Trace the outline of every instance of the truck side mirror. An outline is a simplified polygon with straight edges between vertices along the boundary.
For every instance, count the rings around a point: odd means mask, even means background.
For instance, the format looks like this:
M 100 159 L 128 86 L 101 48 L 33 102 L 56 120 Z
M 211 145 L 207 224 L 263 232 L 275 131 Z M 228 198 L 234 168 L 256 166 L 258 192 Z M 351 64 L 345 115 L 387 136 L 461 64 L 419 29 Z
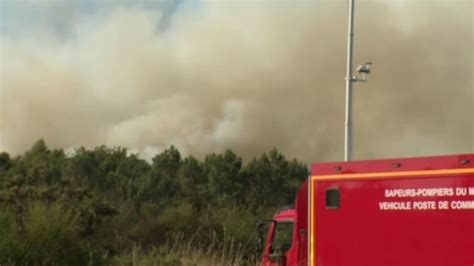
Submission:
M 257 234 L 257 249 L 259 252 L 263 249 L 264 237 L 264 232 L 263 227 L 264 229 L 265 223 L 261 221 L 257 224 L 257 230 L 256 228 Z
M 259 253 L 263 252 L 263 250 L 265 247 L 266 234 L 268 230 L 266 230 L 264 229 L 266 228 L 268 229 L 269 227 L 268 225 L 276 222 L 273 220 L 261 220 L 257 225 L 256 229 L 257 233 L 257 237 L 256 242 L 257 249 Z

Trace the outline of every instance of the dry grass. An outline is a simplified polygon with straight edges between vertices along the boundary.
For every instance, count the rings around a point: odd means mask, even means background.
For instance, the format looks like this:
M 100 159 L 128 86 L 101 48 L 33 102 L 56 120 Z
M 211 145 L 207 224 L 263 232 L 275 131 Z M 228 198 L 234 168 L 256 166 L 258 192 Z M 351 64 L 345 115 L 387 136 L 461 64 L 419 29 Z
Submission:
M 199 240 L 194 237 L 186 240 L 181 235 L 177 235 L 173 243 L 145 250 L 139 246 L 135 246 L 132 252 L 124 256 L 120 256 L 115 262 L 116 264 L 125 265 L 142 266 L 146 265 L 161 266 L 176 266 L 180 265 L 185 266 L 240 266 L 244 265 L 247 266 L 259 265 L 256 256 L 251 256 L 243 249 L 241 245 L 236 245 L 232 239 L 219 244 L 214 233 L 211 237 L 213 240 L 210 244 L 204 245 Z

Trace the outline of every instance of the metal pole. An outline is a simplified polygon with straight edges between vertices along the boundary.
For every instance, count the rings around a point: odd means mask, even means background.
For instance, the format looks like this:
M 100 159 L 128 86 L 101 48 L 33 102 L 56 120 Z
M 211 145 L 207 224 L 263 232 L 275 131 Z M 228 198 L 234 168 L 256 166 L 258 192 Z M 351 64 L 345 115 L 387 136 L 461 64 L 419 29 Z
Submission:
M 348 32 L 347 57 L 346 80 L 346 90 L 345 113 L 345 135 L 344 158 L 345 161 L 350 161 L 352 158 L 352 85 L 353 81 L 352 68 L 353 37 L 353 22 L 354 12 L 355 0 L 349 0 L 349 9 Z

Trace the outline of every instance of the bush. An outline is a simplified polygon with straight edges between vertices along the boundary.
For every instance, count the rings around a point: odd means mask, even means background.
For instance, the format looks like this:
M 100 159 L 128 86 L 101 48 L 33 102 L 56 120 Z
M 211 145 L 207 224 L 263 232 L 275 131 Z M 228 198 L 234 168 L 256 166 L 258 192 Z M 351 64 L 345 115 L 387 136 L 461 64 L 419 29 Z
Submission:
M 64 208 L 59 204 L 48 205 L 43 203 L 38 202 L 30 205 L 27 209 L 22 225 L 22 236 L 18 234 L 18 226 L 14 221 L 13 216 L 5 212 L 0 213 L 0 254 L 5 262 L 12 262 L 22 265 L 46 265 L 52 264 L 69 265 L 85 265 L 90 259 L 90 255 L 82 246 L 77 232 L 78 228 L 78 216 L 71 211 Z
M 0 211 L 0 264 L 8 263 L 12 263 L 22 252 L 20 251 L 21 247 L 20 248 L 20 243 L 17 231 L 17 225 L 15 221 L 15 217 L 9 212 L 5 211 Z

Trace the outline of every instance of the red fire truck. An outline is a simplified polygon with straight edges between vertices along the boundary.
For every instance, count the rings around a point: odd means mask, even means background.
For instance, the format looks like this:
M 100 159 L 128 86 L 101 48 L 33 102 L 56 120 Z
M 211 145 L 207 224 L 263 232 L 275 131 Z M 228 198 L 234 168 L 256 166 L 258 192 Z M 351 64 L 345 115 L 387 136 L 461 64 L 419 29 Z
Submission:
M 261 262 L 261 266 L 286 265 L 334 266 L 474 266 L 474 154 L 402 159 L 312 164 L 311 175 L 298 191 L 294 208 L 283 210 L 275 215 L 270 222 Z

